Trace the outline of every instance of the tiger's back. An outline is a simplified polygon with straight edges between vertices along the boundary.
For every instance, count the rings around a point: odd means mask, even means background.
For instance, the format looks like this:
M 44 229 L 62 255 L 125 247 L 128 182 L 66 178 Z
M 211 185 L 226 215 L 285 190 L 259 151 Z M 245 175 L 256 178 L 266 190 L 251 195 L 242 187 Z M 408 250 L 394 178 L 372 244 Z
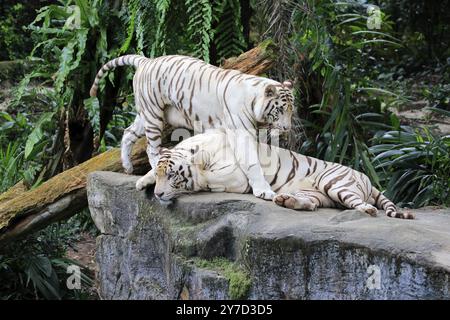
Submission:
M 147 121 L 151 122 L 156 115 L 151 106 L 165 109 L 167 123 L 174 127 L 182 127 L 193 130 L 195 122 L 201 123 L 204 129 L 222 127 L 225 116 L 224 112 L 239 113 L 244 106 L 249 106 L 248 112 L 252 112 L 250 108 L 255 97 L 251 92 L 259 92 L 269 84 L 280 85 L 275 81 L 260 77 L 245 74 L 236 70 L 227 70 L 208 64 L 201 60 L 191 57 L 176 55 L 172 55 L 150 59 L 146 58 L 141 61 L 134 76 L 133 84 L 137 101 L 138 112 L 144 116 Z M 240 104 L 233 103 L 240 100 Z

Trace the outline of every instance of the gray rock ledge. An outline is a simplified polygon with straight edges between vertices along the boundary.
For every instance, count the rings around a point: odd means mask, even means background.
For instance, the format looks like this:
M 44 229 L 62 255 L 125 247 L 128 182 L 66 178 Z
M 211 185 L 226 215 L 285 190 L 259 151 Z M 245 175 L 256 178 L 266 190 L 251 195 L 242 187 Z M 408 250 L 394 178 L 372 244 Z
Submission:
M 87 189 L 89 205 L 92 217 L 101 234 L 97 239 L 97 278 L 100 296 L 104 299 L 345 299 L 450 299 L 450 210 L 427 208 L 415 210 L 416 220 L 389 219 L 381 211 L 376 219 L 353 210 L 321 209 L 316 212 L 303 212 L 288 210 L 249 195 L 218 193 L 203 193 L 181 197 L 171 207 L 163 207 L 147 193 L 136 191 L 134 186 L 138 177 L 109 172 L 95 172 L 89 176 Z

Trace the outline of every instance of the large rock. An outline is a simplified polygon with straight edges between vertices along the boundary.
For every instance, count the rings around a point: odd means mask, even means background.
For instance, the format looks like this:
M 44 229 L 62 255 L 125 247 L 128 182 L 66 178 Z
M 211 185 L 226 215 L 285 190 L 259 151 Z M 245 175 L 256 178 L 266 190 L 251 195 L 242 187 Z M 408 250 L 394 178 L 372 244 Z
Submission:
M 381 211 L 378 217 L 373 218 L 352 210 L 321 209 L 316 212 L 297 212 L 279 207 L 270 202 L 257 199 L 250 195 L 206 193 L 180 197 L 172 207 L 162 207 L 147 193 L 135 191 L 134 185 L 137 177 L 107 172 L 96 172 L 90 175 L 88 182 L 88 199 L 92 216 L 101 233 L 97 240 L 98 283 L 100 296 L 105 299 L 225 299 L 232 298 L 277 299 L 450 299 L 450 211 L 430 208 L 415 210 L 416 220 L 404 220 L 388 218 Z

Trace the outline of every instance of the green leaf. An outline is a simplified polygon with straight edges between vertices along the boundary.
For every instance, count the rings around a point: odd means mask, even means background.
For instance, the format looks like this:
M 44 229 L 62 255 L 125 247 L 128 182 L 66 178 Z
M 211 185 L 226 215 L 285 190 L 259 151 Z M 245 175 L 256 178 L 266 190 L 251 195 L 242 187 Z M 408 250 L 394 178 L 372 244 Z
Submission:
M 35 148 L 39 142 L 40 142 L 44 135 L 43 134 L 43 126 L 44 126 L 51 121 L 55 113 L 53 112 L 48 112 L 43 114 L 35 125 L 35 127 L 28 137 L 25 147 L 25 159 L 28 159 L 30 155 L 34 152 L 35 152 Z
M 373 159 L 373 162 L 386 158 L 388 158 L 394 155 L 403 155 L 404 153 L 403 151 L 397 150 L 388 150 L 390 151 L 386 151 L 379 154 Z
M 100 131 L 100 108 L 99 101 L 97 97 L 92 97 L 84 100 L 84 104 L 85 108 L 88 112 L 89 119 L 94 130 L 94 133 L 98 134 Z
M 399 130 L 400 128 L 400 121 L 398 117 L 393 113 L 390 115 L 390 119 L 392 127 L 396 130 Z

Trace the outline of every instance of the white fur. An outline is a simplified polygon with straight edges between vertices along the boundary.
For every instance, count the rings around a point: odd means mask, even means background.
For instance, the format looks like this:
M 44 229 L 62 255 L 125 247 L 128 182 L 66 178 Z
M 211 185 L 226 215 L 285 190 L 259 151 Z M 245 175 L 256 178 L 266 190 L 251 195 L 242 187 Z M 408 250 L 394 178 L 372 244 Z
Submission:
M 404 218 L 413 218 L 407 215 L 398 215 L 394 204 L 381 194 L 371 183 L 367 176 L 348 167 L 305 156 L 273 146 L 269 148 L 263 144 L 258 144 L 259 157 L 266 181 L 271 182 L 271 186 L 276 193 L 273 201 L 279 205 L 298 210 L 315 210 L 319 207 L 331 207 L 340 206 L 354 209 L 375 216 L 378 209 L 384 209 L 389 216 Z M 250 188 L 247 177 L 236 161 L 235 155 L 229 146 L 226 131 L 222 130 L 212 130 L 206 133 L 184 140 L 162 158 L 155 172 L 151 172 L 152 178 L 156 183 L 154 193 L 165 194 L 164 200 L 169 200 L 187 191 L 172 188 L 167 172 L 157 169 L 164 168 L 168 158 L 177 165 L 192 172 L 193 188 L 190 192 L 200 191 L 204 190 L 243 193 L 249 192 Z M 202 154 L 200 162 L 196 161 L 196 157 L 190 150 L 201 150 Z M 171 156 L 176 151 L 177 157 Z
M 194 58 L 183 56 L 165 56 L 153 59 L 148 59 L 142 56 L 130 55 L 117 58 L 107 63 L 99 72 L 91 90 L 91 96 L 96 94 L 99 81 L 106 71 L 117 66 L 132 65 L 136 67 L 136 72 L 133 80 L 136 108 L 139 114 L 131 126 L 125 130 L 122 140 L 121 158 L 125 172 L 131 173 L 133 169 L 130 157 L 132 147 L 139 136 L 146 135 L 148 144 L 147 152 L 151 166 L 155 167 L 158 161 L 164 125 L 168 124 L 175 128 L 179 127 L 194 129 L 196 123 L 205 129 L 212 128 L 224 128 L 236 130 L 235 134 L 230 134 L 228 143 L 235 154 L 238 162 L 248 179 L 256 196 L 272 200 L 274 193 L 264 178 L 262 169 L 259 163 L 255 135 L 249 131 L 256 129 L 258 123 L 269 124 L 276 128 L 287 130 L 291 127 L 292 110 L 291 91 L 292 83 L 288 82 L 282 83 L 265 78 L 244 74 L 236 70 L 227 70 L 216 67 Z M 278 113 L 278 118 L 274 120 L 266 114 L 267 109 L 274 110 L 271 104 L 278 100 L 277 109 L 281 108 L 284 112 Z M 242 141 L 247 139 L 253 140 L 247 147 L 251 162 L 241 157 Z

